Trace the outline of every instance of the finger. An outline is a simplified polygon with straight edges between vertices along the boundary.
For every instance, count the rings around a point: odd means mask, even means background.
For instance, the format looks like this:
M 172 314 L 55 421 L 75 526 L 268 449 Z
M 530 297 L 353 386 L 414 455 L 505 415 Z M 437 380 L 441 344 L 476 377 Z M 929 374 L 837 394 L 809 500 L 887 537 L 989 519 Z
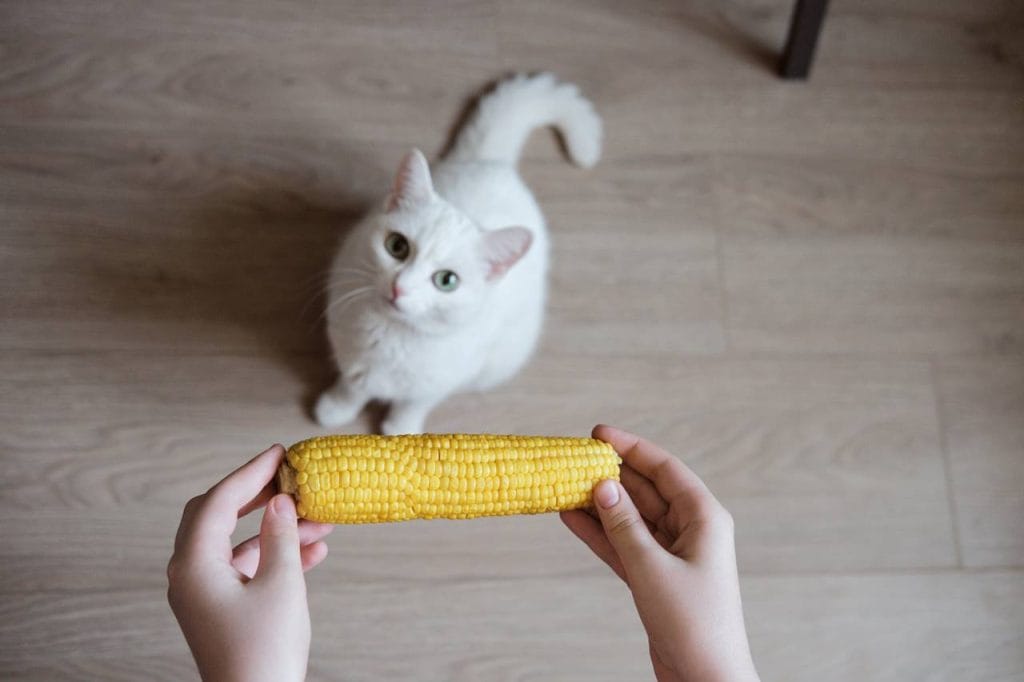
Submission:
M 315 541 L 300 548 L 301 565 L 304 572 L 308 571 L 320 564 L 328 556 L 328 545 L 322 541 Z M 236 569 L 248 578 L 252 578 L 256 570 L 259 557 L 258 549 L 248 552 L 237 560 Z
M 257 569 L 259 562 L 259 557 L 258 536 L 255 536 L 256 542 L 252 543 L 247 542 L 244 547 L 236 548 L 231 563 L 234 569 L 249 579 L 253 578 Z
M 309 521 L 301 518 L 298 522 L 298 527 L 299 541 L 301 545 L 307 545 L 321 539 L 331 533 L 334 529 L 334 525 Z M 250 537 L 236 545 L 233 551 L 233 555 L 237 556 L 242 553 L 259 547 L 259 534 Z
M 191 530 L 194 524 L 194 520 L 199 508 L 202 504 L 205 498 L 202 494 L 192 498 L 185 504 L 175 538 L 174 547 L 174 552 L 177 554 L 181 553 L 187 541 L 191 536 Z
M 734 535 L 734 522 L 730 513 L 711 496 L 698 499 L 687 510 L 676 504 L 666 516 L 666 527 L 674 542 L 668 548 L 669 552 L 686 561 L 699 561 L 707 557 L 715 558 L 734 557 L 735 552 Z
M 645 526 L 653 537 L 659 529 L 655 524 L 644 518 L 641 516 Z
M 322 541 L 318 541 L 311 544 L 303 546 L 300 551 L 301 563 L 303 572 L 308 571 L 320 564 L 328 556 L 328 547 L 326 543 Z
M 193 541 L 212 550 L 215 546 L 217 551 L 230 552 L 230 536 L 236 526 L 240 510 L 260 504 L 260 496 L 276 474 L 279 465 L 284 455 L 284 448 L 280 445 L 275 445 L 261 453 L 218 483 L 203 497 L 203 501 L 193 519 L 190 530 Z
M 652 482 L 628 465 L 622 465 L 620 472 L 620 481 L 636 505 L 641 514 L 646 520 L 656 524 L 662 519 L 668 509 L 668 505 L 657 490 Z
M 238 544 L 233 550 L 232 565 L 240 572 L 251 579 L 254 575 L 259 561 L 259 535 L 254 535 Z M 299 544 L 304 547 L 313 544 L 330 534 L 334 530 L 334 525 L 313 522 L 305 520 L 299 520 L 298 524 Z
M 208 494 L 211 504 L 227 506 L 235 513 L 256 502 L 267 486 L 273 481 L 285 452 L 283 446 L 275 444 L 234 471 L 215 485 Z
M 266 507 L 260 529 L 259 561 L 254 580 L 285 578 L 301 574 L 300 545 L 296 511 L 293 498 L 287 494 L 280 494 L 273 497 Z
M 606 563 L 618 576 L 625 581 L 625 575 L 621 561 L 606 537 L 604 530 L 600 523 L 583 510 L 573 510 L 560 513 L 560 518 L 570 531 L 586 544 L 596 556 Z
M 699 477 L 676 457 L 654 444 L 634 434 L 607 425 L 599 425 L 593 429 L 593 437 L 611 444 L 621 456 L 627 465 L 652 482 L 663 499 L 670 503 L 679 497 L 696 498 L 712 496 L 705 484 Z
M 627 576 L 637 569 L 641 568 L 644 562 L 649 560 L 653 552 L 661 549 L 644 522 L 642 517 L 626 491 L 618 481 L 604 479 L 594 488 L 594 498 L 607 539 L 621 560 Z
M 660 529 L 653 530 L 653 535 L 658 544 L 667 550 L 671 550 L 673 542 L 665 532 Z
M 263 507 L 277 492 L 277 486 L 274 480 L 266 484 L 255 497 L 240 508 L 237 513 L 237 518 L 241 518 L 255 510 Z

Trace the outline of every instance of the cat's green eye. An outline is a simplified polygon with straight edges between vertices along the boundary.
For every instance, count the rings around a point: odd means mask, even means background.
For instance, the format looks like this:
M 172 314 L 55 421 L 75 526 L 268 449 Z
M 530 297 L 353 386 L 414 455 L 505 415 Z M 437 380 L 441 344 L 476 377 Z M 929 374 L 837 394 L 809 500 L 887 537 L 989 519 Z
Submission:
M 409 243 L 405 236 L 396 232 L 392 232 L 387 235 L 384 242 L 385 248 L 390 255 L 399 261 L 403 261 L 408 257 L 410 250 Z
M 450 270 L 442 270 L 434 273 L 432 277 L 432 281 L 437 288 L 444 292 L 452 292 L 459 286 L 459 278 L 457 274 Z

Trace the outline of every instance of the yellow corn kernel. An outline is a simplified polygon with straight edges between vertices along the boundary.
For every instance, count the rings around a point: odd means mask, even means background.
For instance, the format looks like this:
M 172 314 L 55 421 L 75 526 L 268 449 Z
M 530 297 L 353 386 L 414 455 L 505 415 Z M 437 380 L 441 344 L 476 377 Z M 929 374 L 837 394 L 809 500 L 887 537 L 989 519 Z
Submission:
M 593 486 L 602 479 L 619 479 L 620 458 L 609 444 L 589 438 L 484 435 L 480 434 L 427 434 L 398 436 L 355 435 L 323 436 L 302 441 L 290 447 L 278 473 L 278 489 L 295 497 L 299 517 L 325 523 L 368 523 L 438 518 L 463 519 L 494 515 L 533 514 L 589 507 Z

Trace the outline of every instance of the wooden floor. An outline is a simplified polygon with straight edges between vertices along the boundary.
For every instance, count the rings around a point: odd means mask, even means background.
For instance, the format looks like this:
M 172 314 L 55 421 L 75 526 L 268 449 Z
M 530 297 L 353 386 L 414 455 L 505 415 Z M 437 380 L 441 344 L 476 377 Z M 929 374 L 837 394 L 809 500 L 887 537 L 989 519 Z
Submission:
M 606 120 L 607 154 L 591 173 L 567 166 L 549 134 L 532 138 L 523 169 L 553 225 L 554 255 L 550 312 L 544 346 L 521 377 L 493 394 L 452 399 L 429 421 L 431 429 L 584 434 L 598 420 L 634 429 L 670 447 L 702 474 L 736 516 L 745 605 L 755 657 L 766 681 L 1024 680 L 1024 5 L 1000 0 L 834 1 L 810 83 L 782 83 L 770 72 L 791 8 L 787 0 L 332 2 L 193 0 L 91 2 L 28 0 L 0 4 L 0 554 L 0 679 L 181 680 L 195 673 L 164 599 L 164 567 L 182 503 L 261 448 L 318 433 L 306 415 L 310 397 L 329 380 L 317 292 L 332 246 L 383 189 L 390 169 L 409 145 L 439 151 L 467 98 L 506 71 L 548 69 L 582 85 Z M 645 641 L 625 590 L 552 516 L 338 529 L 328 563 L 310 577 L 314 626 L 312 680 L 636 680 L 649 678 Z

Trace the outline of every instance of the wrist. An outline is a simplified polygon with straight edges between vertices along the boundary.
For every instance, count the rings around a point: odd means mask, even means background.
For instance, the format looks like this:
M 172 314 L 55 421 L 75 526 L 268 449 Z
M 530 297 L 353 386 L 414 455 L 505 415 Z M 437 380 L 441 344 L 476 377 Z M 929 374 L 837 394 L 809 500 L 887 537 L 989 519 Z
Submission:
M 278 660 L 273 662 L 261 661 L 256 659 L 250 659 L 242 661 L 219 661 L 213 666 L 200 666 L 200 674 L 203 682 L 303 682 L 305 678 L 305 661 L 299 670 L 291 661 Z
M 761 682 L 749 653 L 732 651 L 724 652 L 713 652 L 705 650 L 698 652 L 692 651 L 688 654 L 678 651 L 679 656 L 667 661 L 680 680 L 708 682 Z
M 749 657 L 744 660 L 734 660 L 730 659 L 727 663 L 721 662 L 714 666 L 709 667 L 705 674 L 699 674 L 693 679 L 706 680 L 713 682 L 761 682 L 753 663 Z

